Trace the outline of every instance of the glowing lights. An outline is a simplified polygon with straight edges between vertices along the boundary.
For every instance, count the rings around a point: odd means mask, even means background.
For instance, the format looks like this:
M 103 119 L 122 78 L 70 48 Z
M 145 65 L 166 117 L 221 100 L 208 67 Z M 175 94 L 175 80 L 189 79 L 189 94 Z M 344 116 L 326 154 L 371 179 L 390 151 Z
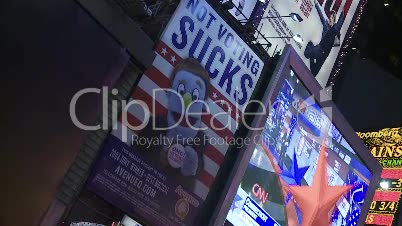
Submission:
M 383 189 L 388 190 L 390 186 L 390 185 L 388 181 L 384 181 L 380 182 L 380 187 Z
M 293 39 L 298 43 L 302 44 L 303 42 L 303 38 L 298 34 L 297 34 L 293 36 Z

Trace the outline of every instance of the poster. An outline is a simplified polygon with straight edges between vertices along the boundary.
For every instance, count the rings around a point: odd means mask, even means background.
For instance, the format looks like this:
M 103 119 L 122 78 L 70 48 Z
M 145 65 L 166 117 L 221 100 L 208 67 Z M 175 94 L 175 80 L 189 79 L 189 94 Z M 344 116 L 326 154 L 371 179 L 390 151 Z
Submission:
M 234 136 L 239 121 L 263 69 L 264 64 L 259 58 L 204 0 L 182 0 L 155 47 L 156 57 L 151 67 L 147 69 L 132 93 L 132 97 L 107 141 L 88 181 L 88 188 L 143 224 L 150 225 L 194 225 L 217 174 L 230 144 L 235 143 Z
M 370 207 L 369 214 L 366 221 L 367 224 L 384 225 L 390 226 L 391 225 L 396 225 L 397 215 L 398 209 L 400 208 L 402 188 L 402 127 L 398 128 L 388 128 L 373 132 L 357 132 L 358 136 L 361 138 L 373 155 L 383 167 L 383 171 L 381 177 L 380 185 L 376 192 Z
M 299 0 L 293 1 L 271 0 L 265 12 L 264 17 L 273 17 L 275 18 L 261 20 L 261 33 L 268 37 L 287 37 L 285 38 L 275 38 L 267 39 L 273 44 L 268 53 L 272 56 L 277 51 L 281 52 L 284 48 L 286 44 L 291 44 L 317 79 L 321 86 L 325 87 L 340 50 L 344 39 L 351 24 L 360 0 Z M 288 15 L 291 13 L 296 13 L 302 17 L 303 22 L 297 22 L 288 17 L 279 17 Z M 296 42 L 292 37 L 299 34 L 303 40 L 303 43 Z

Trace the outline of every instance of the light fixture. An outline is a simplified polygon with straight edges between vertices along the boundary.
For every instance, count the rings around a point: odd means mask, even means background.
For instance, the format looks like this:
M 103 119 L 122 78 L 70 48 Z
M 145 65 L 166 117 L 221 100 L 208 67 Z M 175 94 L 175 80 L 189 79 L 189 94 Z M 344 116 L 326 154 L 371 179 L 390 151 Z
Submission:
M 232 0 L 229 0 L 223 3 L 222 2 L 222 6 L 227 10 L 230 10 L 234 8 L 235 6 L 235 5 Z
M 285 38 L 291 38 L 296 42 L 302 44 L 303 42 L 303 37 L 302 39 L 301 35 L 297 34 L 292 37 L 293 36 L 283 36 L 271 37 L 267 37 L 263 36 L 262 38 L 257 38 L 260 39 L 270 39 Z
M 269 42 L 267 43 L 260 43 L 261 46 L 267 46 L 265 47 L 269 48 L 273 45 Z
M 284 16 L 271 16 L 261 18 L 263 19 L 267 19 L 282 18 L 290 18 L 295 21 L 298 22 L 302 22 L 303 20 L 303 18 L 298 14 L 293 12 L 288 15 Z
M 303 38 L 298 34 L 297 34 L 292 37 L 297 43 L 298 43 L 302 44 L 303 42 Z
M 386 190 L 389 189 L 390 184 L 388 184 L 390 183 L 386 181 L 382 181 L 381 183 L 380 181 L 380 186 L 381 188 Z
M 303 19 L 299 14 L 295 13 L 294 14 L 293 12 L 289 14 L 290 18 L 291 18 L 295 21 L 298 22 L 302 22 L 303 20 Z
M 389 6 L 389 3 L 384 3 L 384 6 L 387 6 L 385 7 Z

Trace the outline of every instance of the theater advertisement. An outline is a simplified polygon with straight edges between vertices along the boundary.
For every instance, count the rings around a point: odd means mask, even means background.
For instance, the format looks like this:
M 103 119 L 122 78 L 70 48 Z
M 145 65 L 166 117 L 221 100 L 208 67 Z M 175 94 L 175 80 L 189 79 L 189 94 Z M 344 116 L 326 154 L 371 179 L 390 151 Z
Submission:
M 401 224 L 400 219 L 396 219 L 400 216 L 400 207 L 402 188 L 402 127 L 397 128 L 388 128 L 373 132 L 357 132 L 358 136 L 362 139 L 373 155 L 379 162 L 383 168 L 380 185 L 376 192 L 370 207 L 370 211 L 366 221 L 367 224 L 378 225 L 384 225 L 388 226 Z
M 273 44 L 269 50 L 269 54 L 274 55 L 276 51 L 282 52 L 286 44 L 291 44 L 319 82 L 321 86 L 325 87 L 335 63 L 343 42 L 348 33 L 348 29 L 352 25 L 355 12 L 359 4 L 360 0 L 299 0 L 295 1 L 271 0 L 263 17 L 269 17 L 269 19 L 262 20 L 260 27 L 263 34 L 268 37 L 286 37 L 284 38 L 272 38 L 268 40 Z M 298 14 L 302 18 L 302 22 L 298 22 L 289 17 L 281 17 L 290 15 L 292 13 Z M 292 39 L 296 35 L 299 35 L 303 42 Z
M 156 57 L 152 65 L 144 73 L 134 90 L 119 119 L 105 143 L 102 151 L 87 184 L 88 188 L 144 225 L 197 225 L 203 204 L 212 186 L 229 147 L 235 141 L 234 134 L 238 127 L 238 123 L 259 78 L 264 66 L 263 62 L 205 0 L 182 0 L 155 46 Z

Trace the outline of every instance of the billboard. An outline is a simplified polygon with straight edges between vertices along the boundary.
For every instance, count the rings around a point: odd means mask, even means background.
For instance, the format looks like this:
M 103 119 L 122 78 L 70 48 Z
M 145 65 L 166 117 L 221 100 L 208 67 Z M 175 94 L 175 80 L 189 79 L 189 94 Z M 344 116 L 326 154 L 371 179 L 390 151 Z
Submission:
M 393 225 L 400 225 L 400 219 L 398 219 L 398 213 L 401 201 L 402 185 L 402 127 L 397 128 L 388 128 L 373 132 L 357 132 L 358 136 L 361 138 L 368 148 L 373 156 L 379 161 L 383 168 L 380 185 L 377 190 L 370 206 L 370 210 L 366 222 L 367 224 L 392 226 Z
M 248 221 L 254 220 L 241 215 L 248 212 L 244 210 L 248 198 L 254 200 L 254 205 L 264 210 L 265 215 L 279 226 L 289 225 L 292 220 L 301 226 L 303 216 L 292 195 L 288 192 L 283 192 L 286 186 L 297 186 L 303 185 L 312 186 L 318 162 L 318 157 L 322 149 L 322 145 L 326 145 L 328 182 L 330 186 L 354 185 L 353 189 L 339 197 L 332 215 L 331 225 L 341 226 L 353 225 L 357 224 L 372 175 L 366 166 L 364 166 L 355 152 L 318 105 L 306 103 L 311 95 L 307 91 L 292 70 L 280 89 L 263 131 L 261 141 L 257 146 L 250 161 L 238 191 L 236 203 L 240 208 L 235 208 L 229 212 L 228 219 L 234 225 L 244 225 Z M 334 139 L 332 143 L 322 141 L 328 136 Z M 298 107 L 303 105 L 309 106 L 303 109 Z M 274 225 L 266 223 L 262 224 L 255 221 L 260 225 Z
M 182 0 L 155 47 L 156 57 L 151 67 L 146 70 L 134 90 L 131 98 L 111 134 L 107 139 L 99 158 L 88 181 L 88 188 L 145 225 L 195 225 L 199 220 L 201 208 L 213 184 L 230 144 L 234 141 L 234 136 L 240 119 L 262 71 L 264 64 L 260 59 L 223 19 L 203 0 Z
M 286 44 L 291 44 L 317 79 L 322 87 L 325 87 L 338 56 L 343 42 L 351 25 L 360 0 L 303 0 L 293 1 L 271 0 L 265 12 L 264 17 L 271 17 L 271 19 L 262 20 L 261 31 L 266 37 L 287 37 L 285 38 L 277 38 L 269 39 L 273 46 L 268 51 L 271 56 L 277 51 L 282 51 Z M 302 17 L 303 22 L 297 22 L 289 18 L 279 17 L 282 16 L 287 16 L 291 13 L 296 13 Z M 303 40 L 302 44 L 291 38 L 295 35 L 300 35 Z
M 272 225 L 276 226 L 297 225 L 328 225 L 337 226 L 362 225 L 366 218 L 371 200 L 379 177 L 379 165 L 368 152 L 353 130 L 325 94 L 319 92 L 319 85 L 292 48 L 287 48 L 284 53 L 270 84 L 264 99 L 264 103 L 268 108 L 268 117 L 261 117 L 255 120 L 257 126 L 263 125 L 263 130 L 251 132 L 249 136 L 257 141 L 255 146 L 251 145 L 243 149 L 244 156 L 240 159 L 238 168 L 244 170 L 232 174 L 228 179 L 229 185 L 225 191 L 229 193 L 226 199 L 233 200 L 221 207 L 225 210 L 226 225 L 243 226 Z M 221 216 L 217 214 L 217 219 L 220 220 Z
M 229 10 L 229 11 L 238 21 L 245 20 L 251 19 L 250 18 L 256 5 L 258 0 L 234 0 L 232 1 L 236 7 L 233 7 L 235 8 Z

